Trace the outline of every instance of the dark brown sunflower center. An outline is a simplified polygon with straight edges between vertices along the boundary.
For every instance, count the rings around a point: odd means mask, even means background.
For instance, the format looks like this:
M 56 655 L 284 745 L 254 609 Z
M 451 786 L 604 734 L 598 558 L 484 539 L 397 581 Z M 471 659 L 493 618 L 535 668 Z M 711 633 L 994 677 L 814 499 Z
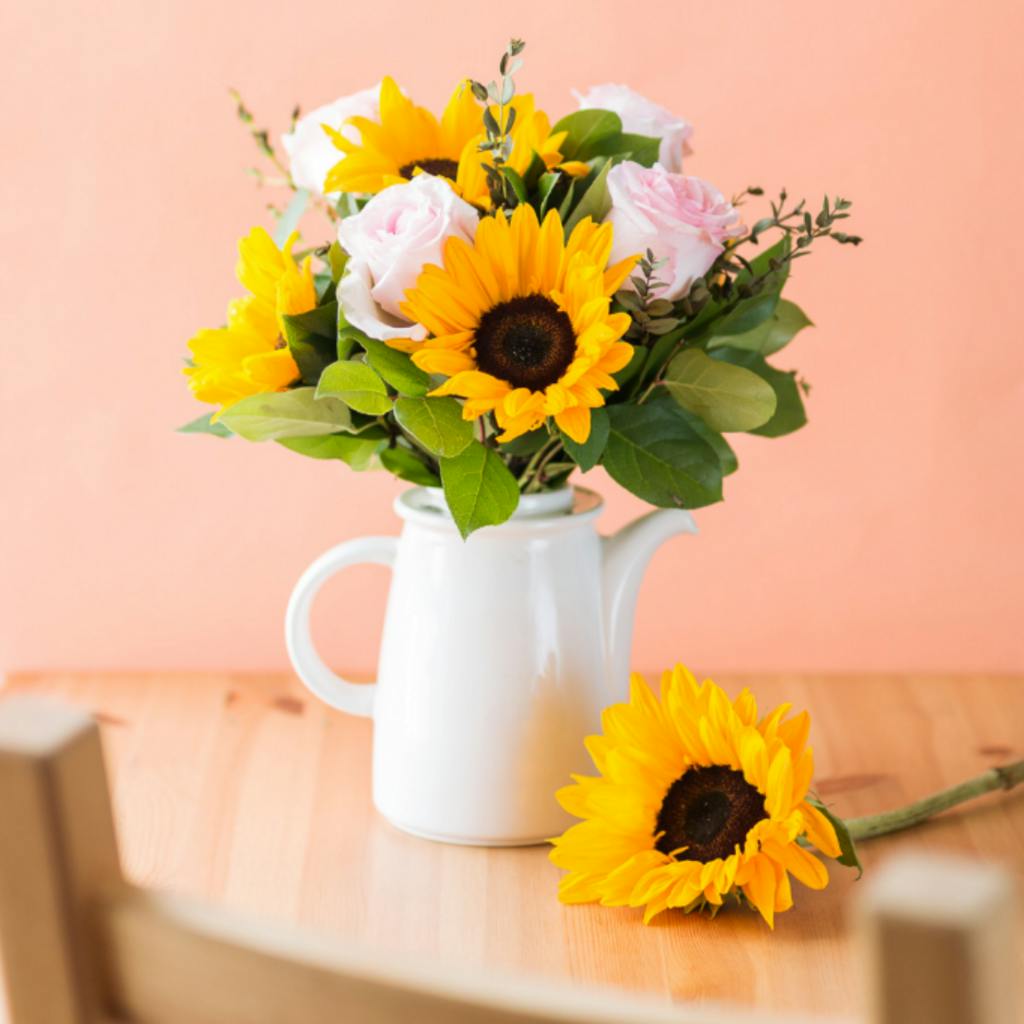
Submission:
M 745 780 L 742 773 L 723 766 L 691 767 L 668 788 L 657 817 L 655 833 L 663 833 L 656 843 L 656 848 L 667 855 L 686 846 L 678 859 L 705 862 L 731 855 L 737 843 L 742 845 L 749 829 L 766 817 L 763 796 Z
M 558 380 L 575 356 L 576 340 L 570 319 L 551 299 L 538 293 L 515 298 L 499 304 L 483 315 L 476 332 L 476 361 L 481 370 L 513 385 L 539 391 Z
M 400 176 L 407 180 L 411 180 L 417 168 L 428 174 L 446 177 L 454 181 L 457 177 L 458 169 L 458 162 L 447 158 L 427 158 L 405 164 L 399 170 Z

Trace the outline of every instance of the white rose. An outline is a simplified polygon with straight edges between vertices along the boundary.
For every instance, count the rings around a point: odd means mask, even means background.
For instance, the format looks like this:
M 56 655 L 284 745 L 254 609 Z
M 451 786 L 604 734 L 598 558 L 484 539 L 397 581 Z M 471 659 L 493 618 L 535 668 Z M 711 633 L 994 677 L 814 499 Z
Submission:
M 354 143 L 361 141 L 358 130 L 344 122 L 354 116 L 360 116 L 376 121 L 380 120 L 379 103 L 380 84 L 368 89 L 343 97 L 310 112 L 297 121 L 293 131 L 282 135 L 282 144 L 289 157 L 292 178 L 296 185 L 315 194 L 323 194 L 323 185 L 328 172 L 343 157 L 323 129 L 322 125 L 326 123 Z M 335 198 L 338 193 L 331 193 L 327 198 Z
M 687 142 L 693 132 L 692 126 L 681 118 L 626 86 L 609 83 L 592 87 L 585 95 L 573 90 L 581 109 L 601 109 L 611 111 L 619 116 L 625 132 L 647 136 L 661 139 L 658 162 L 670 171 L 681 172 L 683 156 L 691 153 Z
M 610 168 L 607 181 L 612 207 L 606 221 L 613 225 L 612 261 L 617 261 L 650 249 L 656 259 L 665 261 L 654 274 L 658 283 L 653 294 L 673 301 L 687 294 L 694 279 L 704 275 L 723 251 L 727 240 L 744 234 L 738 212 L 713 186 L 699 178 L 672 173 L 658 165 L 648 169 L 629 160 Z
M 421 341 L 426 335 L 425 328 L 406 319 L 400 308 L 407 290 L 414 286 L 425 264 L 441 265 L 444 243 L 453 236 L 472 243 L 479 221 L 478 211 L 459 197 L 444 179 L 421 173 L 407 183 L 393 185 L 372 197 L 360 213 L 341 220 L 337 238 L 351 259 L 339 285 L 338 297 L 348 322 L 372 337 L 383 340 L 402 337 Z

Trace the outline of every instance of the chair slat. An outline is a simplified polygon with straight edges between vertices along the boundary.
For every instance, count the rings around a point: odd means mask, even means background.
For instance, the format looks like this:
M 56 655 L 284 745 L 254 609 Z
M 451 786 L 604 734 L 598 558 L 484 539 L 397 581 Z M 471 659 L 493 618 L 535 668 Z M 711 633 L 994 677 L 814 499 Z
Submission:
M 1012 1024 L 1016 1020 L 1015 961 L 1015 903 L 1011 878 L 1006 871 L 991 865 L 948 857 L 914 854 L 887 861 L 871 884 L 861 907 L 872 1024 Z
M 105 939 L 110 965 L 110 990 L 114 1009 L 139 1024 L 315 1024 L 344 1020 L 365 1024 L 685 1024 L 810 1024 L 807 1018 L 713 1008 L 670 1005 L 637 996 L 490 976 L 483 978 L 361 948 L 354 949 L 276 925 L 271 927 L 176 897 L 138 891 L 110 902 L 105 914 Z
M 0 703 L 0 938 L 8 999 L 14 1024 L 88 1024 L 101 1018 L 95 945 L 88 933 L 86 910 L 98 892 L 119 883 L 120 874 L 106 779 L 97 726 L 86 714 L 33 698 L 12 698 Z

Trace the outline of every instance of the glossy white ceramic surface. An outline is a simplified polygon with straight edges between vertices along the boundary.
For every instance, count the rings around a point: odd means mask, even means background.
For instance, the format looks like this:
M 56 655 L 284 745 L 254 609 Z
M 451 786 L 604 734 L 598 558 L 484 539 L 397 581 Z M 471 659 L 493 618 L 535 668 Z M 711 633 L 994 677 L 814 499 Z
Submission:
M 594 527 L 601 503 L 595 494 L 581 489 L 524 497 L 515 516 L 500 526 L 481 529 L 463 542 L 437 490 L 418 487 L 399 496 L 394 507 L 404 522 L 401 537 L 368 537 L 337 546 L 312 564 L 296 586 L 287 612 L 286 631 L 289 653 L 298 675 L 314 694 L 341 711 L 374 717 L 373 792 L 377 809 L 396 826 L 417 835 L 457 843 L 508 845 L 541 842 L 563 830 L 570 820 L 553 797 L 573 773 L 591 770 L 582 739 L 598 730 L 602 708 L 626 696 L 634 610 L 642 573 L 655 549 L 671 535 L 697 530 L 685 510 L 653 511 L 607 540 Z M 364 561 L 393 567 L 376 685 L 356 685 L 336 677 L 318 658 L 309 633 L 309 611 L 318 588 L 337 570 Z

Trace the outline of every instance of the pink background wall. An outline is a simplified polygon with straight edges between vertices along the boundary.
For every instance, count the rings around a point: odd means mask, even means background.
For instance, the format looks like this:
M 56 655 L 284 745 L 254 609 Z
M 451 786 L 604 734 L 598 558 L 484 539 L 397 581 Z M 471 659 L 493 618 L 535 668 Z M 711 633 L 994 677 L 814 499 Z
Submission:
M 4 268 L 0 292 L 6 358 L 0 376 L 4 496 L 0 511 L 0 667 L 283 667 L 280 621 L 291 584 L 308 561 L 337 540 L 395 529 L 389 503 L 399 487 L 386 475 L 358 475 L 273 448 L 172 433 L 199 412 L 180 374 L 186 340 L 198 326 L 218 323 L 232 294 L 236 239 L 265 216 L 268 199 L 243 173 L 256 151 L 234 116 L 226 87 L 237 86 L 262 122 L 281 130 L 295 101 L 307 109 L 393 72 L 421 101 L 439 105 L 458 75 L 486 76 L 510 33 L 528 39 L 522 80 L 555 115 L 571 108 L 570 87 L 624 80 L 690 119 L 697 128 L 689 169 L 731 192 L 753 183 L 818 197 L 824 189 L 854 198 L 860 250 L 830 247 L 799 265 L 789 292 L 818 323 L 780 357 L 812 381 L 809 429 L 783 441 L 740 438 L 741 472 L 729 481 L 726 504 L 698 513 L 702 536 L 675 540 L 658 555 L 641 596 L 635 663 L 654 668 L 680 657 L 703 669 L 1024 669 L 1021 437 L 1024 361 L 1020 322 L 1021 239 L 1011 217 L 1021 180 L 1020 17 L 1012 0 L 983 3 L 700 3 L 352 3 L 46 2 L 18 0 L 0 11 Z M 327 649 L 339 667 L 372 667 L 387 579 L 383 569 L 336 581 L 317 613 Z M 639 511 L 641 505 L 592 473 L 608 498 L 607 529 Z

